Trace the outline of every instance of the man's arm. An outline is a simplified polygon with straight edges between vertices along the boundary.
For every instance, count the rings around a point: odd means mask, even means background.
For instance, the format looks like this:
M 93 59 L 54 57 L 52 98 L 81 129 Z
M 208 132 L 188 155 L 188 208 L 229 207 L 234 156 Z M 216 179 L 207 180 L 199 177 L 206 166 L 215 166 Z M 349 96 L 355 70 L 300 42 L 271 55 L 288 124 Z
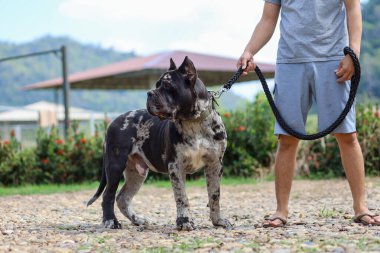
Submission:
M 345 4 L 347 17 L 347 25 L 349 40 L 349 45 L 359 58 L 360 53 L 362 30 L 362 20 L 361 11 L 360 0 L 344 0 Z M 354 66 L 352 61 L 349 55 L 346 55 L 342 61 L 341 61 L 336 73 L 338 77 L 338 82 L 342 82 L 351 79 L 354 74 Z
M 354 51 L 356 53 L 359 58 L 360 54 L 361 40 L 362 32 L 362 19 L 360 1 L 358 0 L 345 0 L 345 4 L 347 16 L 347 24 L 349 39 L 349 45 Z
M 269 41 L 273 34 L 276 26 L 281 6 L 276 4 L 265 2 L 263 11 L 262 16 L 259 22 L 256 26 L 254 31 L 243 53 L 237 63 L 237 67 L 241 67 L 246 68 L 243 74 L 246 75 L 250 71 L 252 71 L 255 67 L 253 60 L 253 56 Z

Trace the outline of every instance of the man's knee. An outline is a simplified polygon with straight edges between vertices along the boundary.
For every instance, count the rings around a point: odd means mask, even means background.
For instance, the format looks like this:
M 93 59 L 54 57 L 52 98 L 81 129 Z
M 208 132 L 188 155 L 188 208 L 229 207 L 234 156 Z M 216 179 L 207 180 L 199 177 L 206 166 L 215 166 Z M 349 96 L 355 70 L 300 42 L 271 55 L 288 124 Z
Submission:
M 339 144 L 340 145 L 349 146 L 353 146 L 358 145 L 357 133 L 355 132 L 351 133 L 339 133 L 335 134 L 335 138 L 336 138 Z
M 284 150 L 292 149 L 296 149 L 298 145 L 299 141 L 298 139 L 292 136 L 284 135 L 279 135 L 278 139 L 279 145 L 279 149 Z

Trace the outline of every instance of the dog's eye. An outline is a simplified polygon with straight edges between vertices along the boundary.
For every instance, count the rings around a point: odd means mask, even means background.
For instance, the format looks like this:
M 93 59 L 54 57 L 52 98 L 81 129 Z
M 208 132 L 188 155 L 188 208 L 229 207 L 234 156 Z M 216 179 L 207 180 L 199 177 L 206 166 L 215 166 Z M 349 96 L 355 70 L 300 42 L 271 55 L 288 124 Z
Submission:
M 163 80 L 162 83 L 163 87 L 166 89 L 172 88 L 171 87 L 171 82 L 167 80 Z

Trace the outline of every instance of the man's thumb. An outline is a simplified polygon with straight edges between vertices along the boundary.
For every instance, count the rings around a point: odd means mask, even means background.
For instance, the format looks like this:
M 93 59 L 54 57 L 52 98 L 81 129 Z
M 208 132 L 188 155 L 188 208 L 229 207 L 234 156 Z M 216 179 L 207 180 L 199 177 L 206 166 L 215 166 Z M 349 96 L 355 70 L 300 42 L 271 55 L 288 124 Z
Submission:
M 243 70 L 245 69 L 247 64 L 246 65 L 246 61 L 243 61 L 241 67 Z

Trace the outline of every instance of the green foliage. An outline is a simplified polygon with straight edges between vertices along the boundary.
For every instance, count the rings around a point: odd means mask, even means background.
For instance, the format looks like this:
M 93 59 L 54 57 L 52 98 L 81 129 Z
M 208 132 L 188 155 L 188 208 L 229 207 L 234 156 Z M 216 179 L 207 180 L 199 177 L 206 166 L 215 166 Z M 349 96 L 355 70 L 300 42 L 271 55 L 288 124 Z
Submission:
M 358 106 L 357 119 L 357 129 L 359 133 L 359 140 L 362 150 L 367 174 L 372 175 L 380 175 L 380 108 L 378 104 L 375 106 L 371 103 L 366 105 L 362 105 Z
M 327 178 L 341 176 L 345 175 L 343 168 L 342 169 L 339 147 L 336 140 L 333 136 L 330 135 L 321 139 L 302 143 L 302 147 L 299 149 L 298 160 L 299 165 L 301 168 L 301 175 L 317 176 L 320 178 Z M 367 103 L 356 106 L 358 139 L 363 153 L 366 172 L 367 175 L 380 176 L 380 119 L 379 106 L 375 106 L 371 103 Z
M 361 48 L 362 54 L 361 60 L 362 68 L 362 81 L 358 91 L 369 94 L 372 97 L 380 98 L 380 86 L 378 85 L 380 78 L 380 62 L 377 60 L 380 59 L 380 40 L 379 36 L 380 30 L 380 0 L 370 0 L 362 6 L 363 22 L 363 35 L 362 50 Z
M 62 184 L 98 180 L 101 174 L 102 158 L 102 149 L 103 135 L 104 129 L 97 128 L 95 136 L 86 139 L 84 132 L 78 132 L 78 124 L 74 122 L 67 141 L 60 139 L 58 129 L 53 128 L 48 132 L 42 129 L 39 130 L 37 136 L 37 147 L 20 150 L 20 143 L 13 137 L 8 141 L 4 141 L 0 146 L 0 179 L 1 185 L 12 185 L 57 183 Z
M 21 150 L 21 145 L 16 139 L 14 134 L 12 131 L 10 140 L 5 140 L 2 142 L 0 137 L 0 183 L 4 185 L 17 185 L 25 183 L 30 182 L 33 172 L 34 165 L 35 163 L 33 155 L 30 150 Z
M 0 140 L 0 185 L 12 185 L 57 183 L 61 184 L 94 181 L 100 178 L 102 163 L 102 145 L 106 124 L 97 128 L 95 136 L 89 137 L 78 130 L 78 125 L 74 121 L 67 141 L 61 140 L 57 129 L 53 128 L 48 132 L 41 129 L 38 133 L 36 148 L 21 149 L 20 144 L 15 138 L 12 132 L 10 140 Z M 273 163 L 277 139 L 273 133 L 274 119 L 269 106 L 263 94 L 259 94 L 254 102 L 248 104 L 242 109 L 232 112 L 226 112 L 221 115 L 225 123 L 228 136 L 228 144 L 224 159 L 224 173 L 226 177 L 266 178 Z M 303 142 L 298 154 L 298 165 L 300 169 L 300 175 L 315 178 L 324 178 L 344 176 L 340 158 L 339 148 L 333 135 L 318 140 Z M 357 105 L 357 123 L 358 139 L 363 152 L 367 175 L 380 175 L 380 107 L 371 103 Z M 168 176 L 151 172 L 148 181 L 152 182 L 156 179 L 168 179 Z M 195 179 L 202 177 L 203 171 L 199 171 L 188 178 Z M 204 181 L 199 181 L 202 185 Z
M 268 103 L 267 102 L 264 94 L 259 94 L 253 103 L 247 103 L 243 109 L 239 109 L 233 112 L 227 112 L 222 115 L 226 128 L 228 140 L 226 153 L 224 159 L 224 174 L 228 176 L 243 176 L 247 177 L 254 176 L 262 176 L 263 168 L 269 167 L 273 161 L 274 152 L 277 140 L 273 134 L 274 118 Z

